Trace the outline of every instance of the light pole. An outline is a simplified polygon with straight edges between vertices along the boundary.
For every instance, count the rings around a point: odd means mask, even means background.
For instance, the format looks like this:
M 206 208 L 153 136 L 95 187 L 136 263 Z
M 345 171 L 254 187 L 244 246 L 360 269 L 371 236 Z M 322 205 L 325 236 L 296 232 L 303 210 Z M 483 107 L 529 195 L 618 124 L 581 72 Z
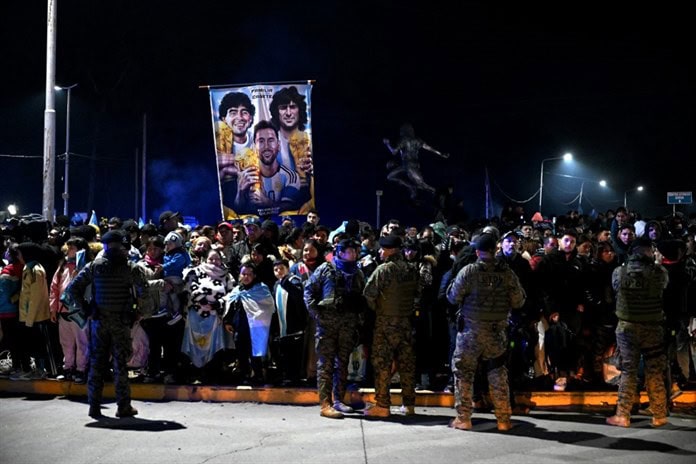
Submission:
M 581 183 L 581 187 L 579 195 L 579 200 L 578 209 L 581 214 L 582 214 L 582 201 L 584 189 L 584 184 L 588 181 L 584 179 Z M 607 184 L 606 180 L 601 180 L 597 182 L 602 188 L 607 186 Z M 597 181 L 589 181 L 591 182 L 595 182 Z
M 642 186 L 638 186 L 638 187 L 624 191 L 624 209 L 625 207 L 628 211 L 627 204 L 627 193 L 634 191 L 643 191 L 644 189 L 644 187 Z
M 543 159 L 541 163 L 540 176 L 539 200 L 539 213 L 542 214 L 543 187 L 544 167 L 544 162 L 549 161 L 562 159 L 567 162 L 572 161 L 573 157 L 572 153 L 567 153 L 560 157 L 555 157 Z
M 69 142 L 70 138 L 70 114 L 71 92 L 72 88 L 76 87 L 78 83 L 65 87 L 55 86 L 55 90 L 60 91 L 67 90 L 66 119 L 65 155 L 64 174 L 64 191 L 62 195 L 63 201 L 63 213 L 66 217 L 69 212 L 69 168 L 70 146 Z

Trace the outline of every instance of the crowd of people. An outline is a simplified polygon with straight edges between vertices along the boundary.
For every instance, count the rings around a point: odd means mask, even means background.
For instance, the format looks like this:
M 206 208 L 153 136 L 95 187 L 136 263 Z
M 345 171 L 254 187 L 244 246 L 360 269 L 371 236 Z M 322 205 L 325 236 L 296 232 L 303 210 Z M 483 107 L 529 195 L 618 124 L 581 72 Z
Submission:
M 142 224 L 114 217 L 100 225 L 39 221 L 7 221 L 2 227 L 4 253 L 0 284 L 1 345 L 8 361 L 0 367 L 0 374 L 13 380 L 53 378 L 88 384 L 91 417 L 98 417 L 104 379 L 114 378 L 120 418 L 137 414 L 130 404 L 129 381 L 206 384 L 309 386 L 318 388 L 322 417 L 337 418 L 352 412 L 350 385 L 376 387 L 376 404 L 364 413 L 381 418 L 390 415 L 389 386 L 400 384 L 404 414 L 413 414 L 416 390 L 453 391 L 458 415 L 452 427 L 470 429 L 472 411 L 494 407 L 500 431 L 509 429 L 515 390 L 558 390 L 619 389 L 619 404 L 609 423 L 627 427 L 641 381 L 650 390 L 654 426 L 663 425 L 671 400 L 695 382 L 696 344 L 696 220 L 679 215 L 645 221 L 639 214 L 620 208 L 590 218 L 573 211 L 550 222 L 538 213 L 530 217 L 519 211 L 489 220 L 455 224 L 440 221 L 421 227 L 394 219 L 378 229 L 352 218 L 335 229 L 322 224 L 317 210 L 310 211 L 301 224 L 287 216 L 279 223 L 254 217 L 192 227 L 182 225 L 179 213 L 164 211 L 156 224 Z

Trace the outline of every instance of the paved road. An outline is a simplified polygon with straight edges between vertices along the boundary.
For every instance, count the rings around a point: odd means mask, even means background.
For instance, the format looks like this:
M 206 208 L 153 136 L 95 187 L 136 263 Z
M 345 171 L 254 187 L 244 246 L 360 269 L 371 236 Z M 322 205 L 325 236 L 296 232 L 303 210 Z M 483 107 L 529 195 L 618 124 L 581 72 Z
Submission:
M 632 463 L 696 463 L 696 416 L 672 416 L 670 425 L 662 429 L 651 429 L 648 416 L 636 416 L 630 430 L 604 426 L 605 413 L 533 411 L 531 415 L 513 417 L 514 428 L 505 434 L 497 432 L 492 414 L 476 414 L 472 433 L 445 427 L 454 414 L 451 408 L 417 408 L 418 417 L 395 415 L 387 421 L 367 420 L 358 415 L 339 420 L 320 418 L 317 406 L 287 406 L 250 403 L 162 402 L 134 401 L 141 414 L 136 418 L 114 419 L 115 403 L 108 403 L 103 411 L 108 418 L 99 422 L 89 419 L 84 400 L 50 396 L 4 396 L 0 400 L 0 463 L 187 463 L 328 463 L 451 463 L 455 462 L 520 463 L 583 462 Z

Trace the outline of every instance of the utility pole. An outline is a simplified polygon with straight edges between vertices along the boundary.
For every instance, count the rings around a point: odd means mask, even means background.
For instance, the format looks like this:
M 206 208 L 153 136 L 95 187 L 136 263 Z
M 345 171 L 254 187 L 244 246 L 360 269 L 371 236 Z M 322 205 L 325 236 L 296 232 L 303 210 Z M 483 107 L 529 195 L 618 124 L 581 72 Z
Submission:
M 55 153 L 56 137 L 55 130 L 56 124 L 55 101 L 56 38 L 57 20 L 57 0 L 47 0 L 47 38 L 46 75 L 44 125 L 43 172 L 42 216 L 47 220 L 54 221 L 55 187 Z
M 143 127 L 142 150 L 142 161 L 141 198 L 141 209 L 143 221 L 147 221 L 146 199 L 147 179 L 146 173 L 147 171 L 147 116 L 145 112 L 143 115 Z

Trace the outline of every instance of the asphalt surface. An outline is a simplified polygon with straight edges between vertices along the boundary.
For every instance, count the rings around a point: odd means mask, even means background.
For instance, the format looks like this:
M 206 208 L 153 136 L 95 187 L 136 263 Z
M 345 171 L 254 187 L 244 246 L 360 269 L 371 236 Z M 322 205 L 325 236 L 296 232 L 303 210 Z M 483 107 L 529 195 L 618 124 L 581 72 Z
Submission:
M 3 394 L 0 398 L 0 463 L 205 463 L 253 462 L 258 463 L 332 462 L 347 463 L 450 463 L 454 462 L 519 463 L 586 462 L 629 463 L 696 463 L 696 415 L 673 414 L 667 427 L 652 429 L 649 416 L 634 416 L 631 428 L 616 428 L 603 424 L 608 412 L 580 412 L 532 411 L 528 416 L 513 416 L 513 429 L 505 433 L 498 432 L 493 414 L 474 414 L 474 431 L 460 431 L 446 427 L 454 415 L 453 408 L 417 407 L 418 416 L 404 417 L 394 407 L 392 417 L 384 420 L 365 419 L 360 414 L 348 415 L 342 421 L 319 417 L 319 406 L 168 401 L 159 402 L 133 401 L 140 414 L 135 418 L 115 419 L 115 403 L 106 403 L 103 412 L 106 418 L 97 422 L 87 416 L 88 408 L 83 399 L 58 396 Z

